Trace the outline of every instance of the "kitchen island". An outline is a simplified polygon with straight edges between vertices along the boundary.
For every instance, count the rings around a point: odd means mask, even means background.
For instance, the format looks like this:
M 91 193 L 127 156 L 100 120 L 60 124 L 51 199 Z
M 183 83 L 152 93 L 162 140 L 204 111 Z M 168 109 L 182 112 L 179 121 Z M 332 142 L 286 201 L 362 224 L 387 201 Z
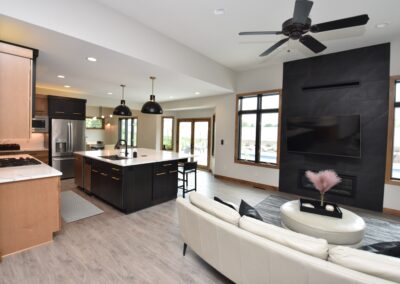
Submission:
M 8 255 L 34 247 L 52 241 L 53 237 L 53 233 L 59 231 L 61 227 L 60 216 L 60 180 L 61 172 L 58 171 L 26 154 L 24 155 L 0 156 L 0 257 Z
M 75 184 L 87 193 L 92 194 L 125 213 L 130 213 L 176 198 L 177 194 L 178 172 L 177 173 L 178 162 L 188 161 L 189 155 L 182 155 L 174 152 L 139 148 L 133 150 L 129 148 L 127 158 L 124 150 L 99 150 L 75 152 Z M 133 151 L 137 151 L 137 157 L 133 158 Z

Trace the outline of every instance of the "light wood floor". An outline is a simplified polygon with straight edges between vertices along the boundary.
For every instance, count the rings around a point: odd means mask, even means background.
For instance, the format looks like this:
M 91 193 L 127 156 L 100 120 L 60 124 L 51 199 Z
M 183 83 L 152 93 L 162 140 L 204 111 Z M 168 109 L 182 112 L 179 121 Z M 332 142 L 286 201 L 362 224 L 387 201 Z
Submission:
M 106 212 L 105 213 L 75 222 L 64 224 L 61 231 L 55 236 L 53 243 L 45 245 L 17 254 L 6 257 L 0 265 L 0 283 L 149 283 L 224 283 L 229 282 L 226 278 L 207 264 L 188 248 L 185 258 L 182 254 L 182 242 L 179 232 L 177 212 L 174 200 L 128 215 L 123 214 L 93 197 L 88 196 L 77 189 L 72 180 L 64 180 L 62 184 L 62 190 L 74 190 Z M 217 195 L 223 199 L 238 203 L 242 198 L 254 206 L 269 195 L 266 191 L 230 183 L 215 179 L 211 174 L 199 171 L 198 186 L 198 191 L 210 197 Z

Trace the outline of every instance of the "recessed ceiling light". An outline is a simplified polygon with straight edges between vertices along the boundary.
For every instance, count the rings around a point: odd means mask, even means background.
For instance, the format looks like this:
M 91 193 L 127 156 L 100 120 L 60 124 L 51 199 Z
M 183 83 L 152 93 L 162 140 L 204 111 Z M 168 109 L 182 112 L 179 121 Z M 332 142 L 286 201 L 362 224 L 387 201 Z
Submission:
M 96 58 L 92 57 L 88 57 L 86 58 L 88 61 L 95 62 L 98 60 Z
M 68 85 L 64 85 L 65 88 L 70 88 L 72 86 Z
M 170 99 L 175 98 L 173 96 L 169 96 Z
M 112 95 L 114 93 L 111 92 L 107 92 L 107 95 Z
M 101 115 L 101 118 L 104 119 L 106 117 L 103 115 Z
M 200 95 L 200 92 L 196 91 L 198 92 L 195 92 L 195 95 Z
M 215 9 L 214 12 L 215 15 L 224 15 L 225 11 L 223 8 L 217 8 L 219 9 Z
M 108 116 L 111 118 L 114 116 L 111 114 Z
M 57 75 L 58 78 L 60 78 L 64 79 L 66 77 L 63 75 Z
M 378 25 L 377 23 L 375 27 L 378 28 L 384 28 L 388 26 L 390 24 L 386 23 L 378 23 Z

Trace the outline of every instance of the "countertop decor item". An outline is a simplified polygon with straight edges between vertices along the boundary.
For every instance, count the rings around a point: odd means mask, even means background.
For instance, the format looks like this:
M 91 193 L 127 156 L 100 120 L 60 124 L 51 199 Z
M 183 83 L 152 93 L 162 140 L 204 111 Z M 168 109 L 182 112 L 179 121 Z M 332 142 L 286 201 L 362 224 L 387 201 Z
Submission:
M 122 88 L 122 95 L 121 104 L 116 107 L 113 112 L 114 115 L 125 116 L 131 116 L 132 114 L 131 110 L 126 106 L 124 98 L 124 90 L 126 86 L 127 85 L 122 84 L 120 85 Z
M 150 78 L 152 81 L 152 92 L 150 96 L 150 100 L 143 105 L 141 111 L 142 113 L 151 114 L 162 114 L 163 112 L 163 110 L 161 106 L 155 101 L 154 88 L 154 80 L 157 78 L 152 76 Z
M 341 178 L 337 175 L 335 171 L 331 170 L 322 170 L 317 173 L 310 171 L 306 171 L 305 175 L 319 192 L 321 196 L 320 201 L 320 207 L 324 206 L 324 194 L 336 185 L 341 182 Z

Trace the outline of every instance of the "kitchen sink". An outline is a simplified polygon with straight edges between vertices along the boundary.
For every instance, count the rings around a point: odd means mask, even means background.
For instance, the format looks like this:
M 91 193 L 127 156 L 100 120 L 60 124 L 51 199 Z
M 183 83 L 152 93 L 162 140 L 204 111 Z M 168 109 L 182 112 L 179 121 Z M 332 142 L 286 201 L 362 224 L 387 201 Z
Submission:
M 109 159 L 110 160 L 123 160 L 128 159 L 127 157 L 123 157 L 116 155 L 111 155 L 107 156 L 101 156 L 101 158 Z

